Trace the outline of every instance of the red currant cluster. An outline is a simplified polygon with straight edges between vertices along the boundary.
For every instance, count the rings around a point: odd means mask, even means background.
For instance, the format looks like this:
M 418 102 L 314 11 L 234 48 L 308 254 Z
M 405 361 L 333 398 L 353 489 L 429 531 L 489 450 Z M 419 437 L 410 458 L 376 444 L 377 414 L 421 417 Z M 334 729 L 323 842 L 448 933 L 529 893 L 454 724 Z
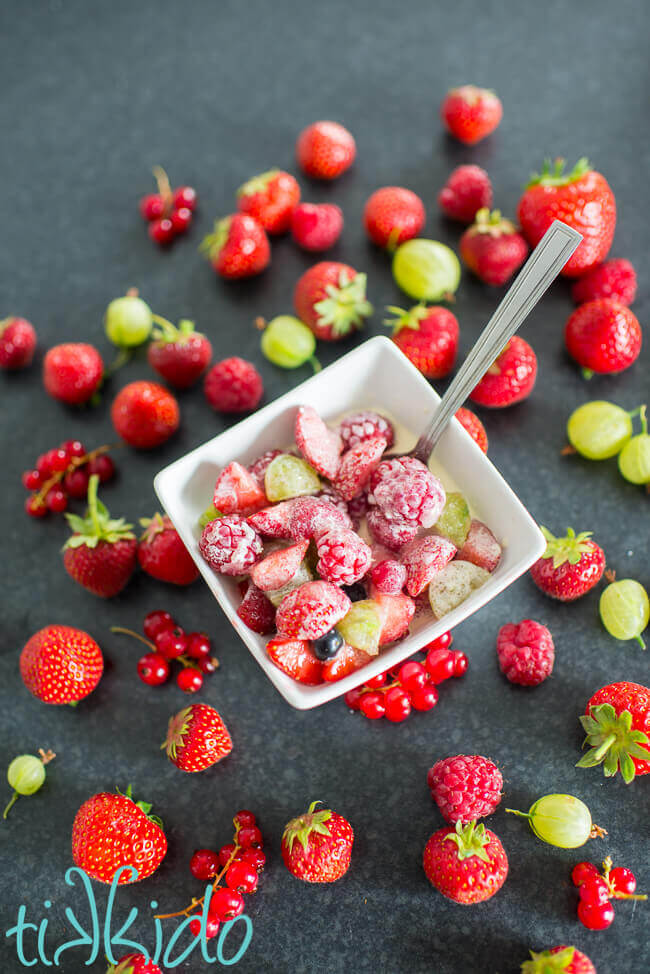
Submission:
M 175 661 L 183 666 L 176 676 L 177 685 L 185 692 L 193 693 L 201 689 L 205 675 L 214 673 L 219 666 L 219 662 L 212 654 L 213 647 L 209 636 L 202 632 L 185 632 L 168 612 L 157 609 L 146 616 L 143 623 L 143 630 L 147 639 L 128 629 L 119 626 L 111 627 L 111 631 L 130 635 L 147 645 L 150 651 L 141 657 L 137 664 L 137 671 L 141 681 L 150 686 L 159 686 L 169 679 L 171 672 L 171 662 Z
M 233 819 L 235 830 L 232 842 L 225 845 L 217 852 L 210 849 L 203 849 L 195 851 L 190 861 L 190 870 L 195 878 L 204 882 L 212 882 L 212 889 L 205 926 L 207 939 L 216 936 L 222 923 L 232 920 L 244 911 L 245 903 L 243 894 L 256 892 L 259 875 L 266 863 L 262 835 L 256 823 L 256 816 L 250 810 L 240 810 Z M 202 913 L 205 897 L 198 898 L 194 898 L 186 909 L 176 913 L 159 916 L 157 920 Z M 201 932 L 202 917 L 196 914 L 190 924 L 190 930 L 195 937 Z
M 607 856 L 602 865 L 604 871 L 600 873 L 595 865 L 587 861 L 578 863 L 572 871 L 571 877 L 574 885 L 579 888 L 578 918 L 588 930 L 602 930 L 608 928 L 614 920 L 615 912 L 611 902 L 612 899 L 628 900 L 647 900 L 647 894 L 636 894 L 636 879 L 632 871 L 625 867 L 612 868 L 612 859 Z
M 167 174 L 161 167 L 155 167 L 153 171 L 158 185 L 158 192 L 142 197 L 139 206 L 141 215 L 149 224 L 148 232 L 151 239 L 162 246 L 168 245 L 178 235 L 185 233 L 191 224 L 193 213 L 197 204 L 197 192 L 192 186 L 182 186 L 172 190 Z
M 115 475 L 115 465 L 108 454 L 109 446 L 102 446 L 89 452 L 79 440 L 69 440 L 39 456 L 33 469 L 25 471 L 22 476 L 22 482 L 25 488 L 31 492 L 25 503 L 25 509 L 32 517 L 44 517 L 48 512 L 61 513 L 67 509 L 69 498 L 86 498 L 90 476 L 96 473 L 101 483 L 109 480 Z
M 392 722 L 401 722 L 408 718 L 412 710 L 429 711 L 438 703 L 437 685 L 452 677 L 460 677 L 467 671 L 468 661 L 466 654 L 449 649 L 453 640 L 451 633 L 447 632 L 425 647 L 426 655 L 424 661 L 409 660 L 396 671 L 389 670 L 367 681 L 364 685 L 346 693 L 344 698 L 347 705 L 354 710 L 359 710 L 369 719 L 379 719 L 385 717 Z

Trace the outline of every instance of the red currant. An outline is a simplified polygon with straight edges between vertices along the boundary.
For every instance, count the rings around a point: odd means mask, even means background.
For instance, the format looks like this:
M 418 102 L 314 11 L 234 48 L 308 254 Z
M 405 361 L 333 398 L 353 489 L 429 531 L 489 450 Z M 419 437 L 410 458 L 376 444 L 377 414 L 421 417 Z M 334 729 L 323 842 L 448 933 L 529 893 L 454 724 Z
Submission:
M 201 672 L 193 668 L 187 667 L 181 670 L 177 677 L 177 684 L 182 691 L 189 693 L 194 693 L 201 689 L 203 682 L 203 676 Z
M 424 648 L 428 650 L 435 649 L 448 649 L 451 645 L 453 641 L 452 633 L 448 631 L 435 639 Z
M 218 853 L 219 865 L 223 868 L 229 861 L 232 855 L 236 848 L 234 843 L 228 843 L 220 848 Z
M 87 496 L 89 480 L 89 474 L 85 466 L 81 466 L 67 473 L 64 478 L 63 485 L 68 494 L 72 497 L 78 499 L 84 498 Z
M 187 655 L 195 659 L 205 658 L 210 656 L 212 649 L 212 645 L 210 639 L 205 633 L 199 632 L 192 632 L 187 635 Z
M 356 688 L 349 691 L 344 695 L 345 704 L 352 710 L 360 710 L 360 702 L 363 697 L 362 688 Z
M 173 206 L 177 209 L 182 208 L 186 208 L 192 211 L 196 208 L 198 199 L 196 190 L 190 186 L 181 186 L 176 189 L 173 194 Z
M 580 886 L 579 891 L 580 899 L 586 903 L 593 905 L 603 904 L 609 901 L 609 891 L 606 882 L 600 877 L 589 876 Z
M 590 878 L 601 876 L 595 865 L 590 862 L 584 861 L 577 864 L 572 871 L 571 876 L 574 886 L 579 886 Z
M 235 814 L 233 821 L 236 827 L 243 828 L 247 828 L 255 826 L 257 821 L 255 814 L 248 810 L 244 809 Z
M 208 915 L 206 919 L 206 939 L 212 939 L 217 935 L 220 929 L 221 923 L 216 915 L 211 915 L 208 911 Z
M 365 687 L 372 689 L 379 689 L 385 685 L 387 678 L 386 673 L 381 673 L 366 681 Z
M 614 867 L 609 874 L 609 880 L 613 887 L 616 893 L 623 894 L 632 894 L 636 891 L 637 883 L 634 873 L 629 869 L 625 867 Z
M 33 491 L 38 489 L 42 483 L 41 475 L 38 470 L 34 469 L 23 472 L 21 479 L 24 487 L 29 490 Z
M 226 921 L 234 918 L 243 912 L 245 903 L 244 898 L 241 893 L 228 887 L 219 887 L 214 892 L 210 902 L 209 913 L 217 917 L 222 921 Z
M 219 861 L 218 854 L 212 850 L 208 849 L 201 849 L 195 851 L 190 860 L 190 872 L 199 880 L 206 881 L 214 877 L 219 870 Z
M 186 207 L 181 207 L 173 211 L 170 218 L 175 232 L 177 234 L 181 234 L 187 231 L 191 223 L 193 215 L 191 210 Z
M 253 866 L 258 872 L 261 871 L 266 863 L 266 856 L 262 849 L 252 847 L 243 850 L 241 854 L 241 861 L 246 862 Z
M 52 470 L 50 464 L 50 451 L 37 457 L 36 468 L 44 482 L 51 474 Z
M 398 676 L 399 681 L 404 689 L 410 693 L 425 686 L 428 681 L 427 673 L 424 667 L 420 662 L 414 661 L 409 661 L 402 665 L 399 671 Z
M 394 687 L 387 692 L 385 696 L 385 715 L 388 720 L 392 722 L 401 722 L 409 717 L 411 710 L 411 699 L 407 691 L 399 687 Z
M 263 843 L 262 835 L 259 829 L 255 826 L 248 826 L 240 829 L 237 835 L 237 843 L 244 849 L 254 847 L 261 847 Z
M 251 865 L 243 861 L 232 863 L 228 869 L 225 876 L 225 882 L 230 889 L 245 893 L 252 893 L 257 889 L 258 879 L 257 870 Z
M 48 512 L 48 508 L 36 494 L 32 494 L 25 502 L 25 510 L 30 516 L 39 518 L 45 516 Z
M 150 221 L 160 218 L 164 212 L 165 206 L 163 198 L 160 194 L 148 194 L 141 198 L 139 205 L 140 213 L 145 220 Z
M 45 499 L 46 504 L 49 510 L 56 513 L 61 513 L 66 510 L 68 502 L 67 494 L 59 487 L 52 487 L 48 492 Z
M 154 220 L 150 223 L 148 232 L 151 239 L 160 245 L 165 245 L 170 243 L 173 239 L 176 233 L 172 221 L 166 217 Z
M 189 925 L 189 929 L 193 936 L 198 936 L 201 930 L 201 917 L 194 917 L 191 921 Z
M 176 626 L 175 621 L 169 612 L 161 610 L 156 610 L 147 614 L 143 623 L 143 630 L 145 635 L 152 641 L 162 632 L 166 630 L 173 630 Z
M 157 649 L 161 654 L 169 659 L 175 659 L 181 656 L 186 652 L 188 643 L 187 637 L 182 628 L 177 626 L 172 629 L 164 629 L 157 634 L 154 639 Z
M 100 482 L 104 483 L 112 479 L 115 475 L 115 466 L 111 457 L 106 454 L 101 454 L 91 459 L 88 463 L 88 470 L 89 476 L 95 474 L 99 477 Z
M 385 714 L 384 694 L 380 693 L 366 693 L 361 696 L 359 708 L 364 715 L 371 720 L 382 718 Z
M 78 440 L 69 440 L 63 442 L 60 447 L 60 449 L 64 450 L 69 458 L 78 458 L 84 456 L 86 452 L 85 448 L 82 442 Z
M 468 668 L 468 658 L 463 652 L 457 651 L 453 651 L 454 661 L 454 666 L 453 677 L 460 677 L 464 675 Z
M 453 676 L 455 667 L 454 654 L 450 651 L 446 649 L 431 649 L 427 654 L 425 661 L 425 665 L 431 679 L 435 684 L 439 684 Z
M 218 669 L 218 661 L 212 657 L 204 657 L 198 661 L 198 666 L 202 673 L 207 674 L 213 674 Z
M 69 457 L 64 449 L 59 448 L 48 452 L 50 455 L 49 465 L 52 472 L 57 473 L 63 472 L 69 466 Z
M 168 661 L 158 653 L 150 652 L 141 657 L 137 665 L 138 674 L 141 680 L 146 684 L 152 686 L 160 685 L 168 680 L 170 673 L 170 669 Z
M 602 930 L 608 928 L 614 920 L 615 912 L 613 907 L 609 901 L 601 904 L 591 904 L 581 900 L 578 905 L 578 917 L 582 923 L 587 929 L 594 930 Z
M 426 685 L 412 692 L 411 697 L 411 701 L 413 708 L 419 711 L 428 711 L 434 708 L 438 702 L 438 693 L 436 687 L 431 683 L 427 683 Z

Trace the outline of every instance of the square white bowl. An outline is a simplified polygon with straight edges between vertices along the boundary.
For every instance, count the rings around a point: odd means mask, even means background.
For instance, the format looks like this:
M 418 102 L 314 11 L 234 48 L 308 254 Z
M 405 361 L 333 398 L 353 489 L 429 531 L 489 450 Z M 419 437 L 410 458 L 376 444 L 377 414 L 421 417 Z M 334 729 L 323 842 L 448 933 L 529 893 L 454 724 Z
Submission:
M 271 681 L 290 704 L 299 709 L 310 709 L 337 697 L 375 675 L 402 662 L 438 636 L 459 624 L 504 590 L 540 557 L 546 546 L 539 527 L 494 466 L 456 419 L 448 427 L 435 450 L 435 459 L 468 500 L 473 512 L 488 525 L 504 547 L 501 561 L 489 580 L 454 610 L 439 620 L 424 616 L 416 619 L 408 637 L 382 651 L 369 665 L 337 682 L 308 687 L 289 678 L 266 656 L 266 638 L 253 633 L 235 614 L 241 600 L 234 579 L 216 574 L 200 555 L 198 544 L 201 532 L 197 521 L 211 500 L 216 479 L 223 466 L 235 459 L 246 465 L 268 449 L 285 447 L 292 443 L 295 412 L 299 405 L 309 404 L 327 421 L 352 410 L 378 409 L 413 433 L 413 446 L 439 401 L 438 394 L 389 338 L 375 336 L 281 397 L 161 470 L 153 480 L 156 493 L 228 619 Z

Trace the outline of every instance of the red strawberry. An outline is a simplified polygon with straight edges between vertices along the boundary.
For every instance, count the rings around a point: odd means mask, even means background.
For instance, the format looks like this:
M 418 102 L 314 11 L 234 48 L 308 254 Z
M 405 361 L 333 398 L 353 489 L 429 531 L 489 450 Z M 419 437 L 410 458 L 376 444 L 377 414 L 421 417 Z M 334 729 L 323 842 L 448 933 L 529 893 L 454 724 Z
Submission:
M 456 553 L 456 546 L 446 538 L 439 536 L 429 535 L 421 538 L 416 538 L 405 546 L 400 553 L 400 560 L 405 567 L 407 572 L 406 590 L 409 596 L 415 598 L 426 588 L 433 577 L 440 572 Z
M 465 825 L 458 821 L 454 830 L 447 827 L 440 829 L 431 836 L 425 847 L 423 857 L 423 867 L 428 879 L 443 895 L 456 902 L 467 905 L 482 902 L 489 899 L 497 893 L 504 883 L 508 873 L 508 859 L 499 838 L 482 824 L 472 821 Z
M 416 605 L 412 598 L 402 593 L 395 595 L 382 594 L 372 587 L 371 592 L 372 599 L 378 606 L 382 620 L 382 627 L 379 640 L 379 647 L 401 638 L 407 634 L 410 623 L 414 616 Z
M 120 958 L 115 965 L 111 965 L 107 970 L 107 974 L 164 974 L 161 968 L 151 960 L 147 960 L 146 955 L 138 953 L 131 953 Z
M 308 641 L 299 639 L 288 639 L 277 637 L 267 643 L 267 654 L 275 665 L 294 680 L 307 685 L 316 685 L 321 683 L 323 679 L 323 664 L 315 655 Z
M 168 758 L 180 769 L 186 772 L 197 772 L 202 771 L 223 759 L 232 752 L 232 740 L 224 722 L 217 710 L 206 704 L 200 703 L 187 706 L 170 719 L 166 740 L 164 744 Z
M 472 519 L 468 533 L 462 546 L 457 555 L 459 560 L 467 561 L 491 573 L 495 570 L 501 558 L 502 550 L 501 546 L 489 528 L 482 522 L 476 519 Z
M 296 154 L 298 163 L 305 173 L 312 178 L 330 180 L 337 178 L 351 166 L 356 156 L 356 143 L 351 133 L 339 123 L 330 121 L 318 121 L 308 126 L 300 133 L 296 145 Z
M 67 343 L 51 347 L 45 355 L 43 366 L 43 379 L 46 391 L 54 398 L 70 405 L 78 405 L 86 403 L 94 396 L 102 382 L 104 371 L 104 363 L 98 351 L 94 346 L 84 343 Z
M 340 435 L 336 432 L 329 429 L 313 407 L 307 406 L 301 406 L 297 411 L 294 428 L 295 442 L 303 456 L 317 471 L 329 479 L 334 481 L 340 464 L 340 456 L 343 444 Z
M 133 801 L 130 786 L 125 794 L 97 793 L 82 804 L 75 817 L 72 830 L 72 854 L 74 863 L 92 878 L 110 885 L 115 874 L 122 867 L 133 867 L 138 871 L 137 878 L 133 878 L 130 870 L 125 868 L 116 881 L 121 885 L 145 879 L 154 873 L 164 858 L 167 851 L 167 841 L 159 819 L 150 815 L 151 804 Z
M 470 410 L 465 407 L 460 407 L 455 416 L 483 452 L 487 454 L 488 446 L 488 440 L 486 431 L 484 426 L 480 419 Z
M 423 202 L 415 193 L 402 187 L 389 186 L 378 189 L 370 196 L 365 205 L 363 219 L 365 229 L 370 239 L 379 246 L 393 249 L 399 244 L 418 236 L 425 222 L 426 214 Z
M 364 319 L 372 313 L 372 305 L 366 300 L 366 274 L 356 272 L 350 265 L 329 261 L 321 261 L 310 268 L 299 278 L 294 291 L 294 304 L 297 315 L 314 333 L 317 338 L 328 341 L 335 341 L 345 337 L 353 331 L 362 327 Z
M 103 670 L 103 657 L 99 645 L 85 631 L 62 625 L 50 625 L 31 635 L 20 654 L 20 673 L 27 689 L 42 702 L 53 704 L 70 704 L 82 699 L 92 692 L 100 680 Z
M 621 682 L 607 685 L 596 692 L 588 702 L 584 716 L 579 719 L 586 734 L 585 742 L 590 749 L 577 764 L 578 767 L 594 767 L 602 763 L 605 777 L 614 776 L 619 770 L 627 785 L 636 777 L 650 773 L 650 688 L 632 682 Z
M 254 509 L 266 503 L 266 496 L 258 481 L 252 473 L 235 460 L 225 467 L 217 479 L 215 486 L 213 498 L 213 506 L 222 514 L 240 513 Z
M 493 408 L 502 408 L 522 401 L 530 395 L 535 384 L 537 372 L 537 360 L 534 350 L 523 338 L 514 335 L 470 395 L 470 399 L 480 405 Z
M 592 532 L 581 532 L 577 536 L 572 528 L 568 528 L 566 536 L 557 538 L 544 527 L 540 527 L 547 541 L 546 551 L 530 569 L 531 576 L 538 587 L 546 594 L 563 602 L 575 600 L 590 591 L 600 580 L 605 569 L 605 554 L 598 544 L 590 539 Z
M 241 186 L 237 192 L 237 202 L 239 211 L 254 217 L 269 234 L 281 234 L 289 231 L 293 211 L 300 199 L 300 188 L 295 178 L 287 172 L 277 169 L 272 169 L 253 178 Z
M 273 605 L 263 592 L 251 582 L 246 587 L 241 604 L 237 610 L 237 615 L 251 630 L 261 635 L 266 635 L 275 632 L 275 609 Z
M 464 824 L 491 814 L 495 811 L 501 801 L 503 785 L 503 777 L 497 766 L 491 761 L 481 755 L 456 755 L 437 761 L 430 769 L 426 778 L 432 797 L 446 821 L 454 825 L 459 821 Z
M 206 336 L 195 331 L 194 323 L 185 319 L 180 321 L 178 327 L 156 315 L 154 319 L 158 327 L 153 330 L 153 340 L 149 345 L 147 355 L 149 363 L 169 384 L 178 389 L 184 389 L 193 385 L 208 367 L 212 354 L 212 346 Z
M 581 304 L 595 300 L 607 298 L 628 306 L 634 302 L 637 290 L 637 277 L 633 266 L 627 259 L 616 258 L 598 265 L 572 285 L 571 296 L 576 304 Z
M 281 588 L 293 579 L 300 567 L 309 546 L 309 540 L 304 540 L 288 547 L 274 551 L 252 567 L 250 571 L 250 576 L 253 583 L 264 592 Z
M 292 518 L 300 498 L 292 498 L 261 510 L 252 514 L 248 518 L 249 524 L 262 535 L 271 538 L 292 539 Z
M 374 658 L 364 651 L 356 648 L 345 643 L 334 657 L 328 660 L 323 664 L 322 675 L 323 680 L 330 682 L 335 682 L 340 680 L 363 667 Z
M 214 232 L 204 238 L 200 248 L 210 261 L 216 273 L 227 279 L 237 279 L 258 275 L 269 265 L 271 258 L 270 244 L 264 228 L 254 217 L 244 214 L 234 214 L 221 219 L 215 223 Z
M 463 234 L 460 241 L 460 254 L 463 261 L 484 283 L 495 286 L 506 284 L 515 272 L 521 267 L 528 253 L 528 246 L 525 239 L 516 229 L 512 222 L 502 218 L 498 210 L 491 212 L 486 208 L 477 211 L 475 222 Z
M 523 962 L 521 966 L 521 974 L 596 974 L 596 969 L 590 958 L 573 946 L 560 945 L 541 952 L 530 951 L 531 959 Z
M 140 449 L 149 449 L 160 445 L 170 438 L 177 429 L 180 421 L 180 413 L 177 399 L 166 389 L 157 383 L 139 380 L 126 385 L 116 396 L 111 407 L 111 417 L 115 430 L 122 439 L 132 447 Z
M 199 571 L 169 517 L 156 513 L 153 517 L 140 519 L 140 523 L 145 529 L 138 544 L 137 555 L 140 566 L 146 573 L 158 580 L 184 586 L 191 584 L 199 577 Z
M 32 324 L 25 319 L 11 316 L 0 321 L 0 367 L 10 371 L 23 369 L 31 364 L 34 354 L 37 342 L 36 332 Z
M 446 216 L 466 224 L 472 223 L 476 214 L 482 208 L 492 208 L 492 187 L 488 174 L 481 167 L 474 165 L 462 165 L 453 170 L 444 186 L 438 195 L 438 204 Z
M 212 367 L 206 376 L 204 386 L 205 396 L 212 408 L 223 413 L 240 413 L 252 411 L 258 406 L 264 391 L 262 378 L 253 364 L 239 357 L 235 356 L 223 360 Z
M 334 486 L 344 499 L 348 501 L 360 494 L 368 482 L 372 473 L 378 466 L 387 444 L 385 437 L 377 435 L 363 441 L 343 454 Z
M 431 379 L 439 379 L 445 377 L 452 369 L 457 355 L 459 336 L 459 326 L 456 317 L 448 310 L 442 307 L 419 304 L 406 311 L 398 307 L 391 306 L 387 309 L 397 317 L 385 321 L 386 324 L 393 327 L 393 341 L 422 374 Z
M 350 598 L 340 589 L 331 583 L 319 580 L 306 582 L 286 595 L 279 606 L 276 615 L 276 624 L 279 635 L 285 638 L 314 640 L 325 634 L 346 615 L 351 605 Z
M 315 810 L 319 802 L 312 802 L 305 813 L 290 821 L 284 829 L 281 848 L 284 862 L 288 869 L 296 878 L 313 883 L 331 883 L 341 878 L 349 868 L 354 837 L 354 833 L 350 824 L 345 818 L 330 810 Z
M 547 160 L 540 174 L 533 175 L 518 205 L 518 219 L 523 233 L 531 247 L 535 246 L 555 219 L 559 219 L 583 234 L 583 239 L 560 273 L 568 277 L 579 277 L 603 261 L 610 249 L 616 224 L 616 204 L 614 194 L 603 176 L 591 168 L 587 159 L 582 157 L 569 174 L 564 174 L 564 160 L 558 159 L 552 168 Z
M 641 327 L 634 313 L 624 305 L 609 299 L 598 299 L 579 306 L 568 319 L 565 330 L 565 344 L 570 355 L 582 368 L 586 379 L 595 373 L 608 374 L 621 372 L 635 362 L 641 352 L 642 338 Z
M 64 566 L 69 575 L 79 584 L 94 594 L 103 597 L 112 597 L 121 591 L 130 579 L 136 565 L 137 540 L 131 529 L 133 525 L 125 523 L 124 519 L 111 519 L 109 512 L 97 497 L 98 475 L 93 475 L 90 479 L 88 493 L 88 509 L 84 518 L 67 513 L 66 518 L 73 533 L 64 546 Z
M 334 204 L 322 204 L 302 203 L 295 207 L 292 216 L 291 228 L 293 239 L 302 249 L 312 252 L 319 252 L 327 250 L 337 242 L 342 232 L 344 223 L 342 210 Z
M 497 128 L 501 120 L 503 112 L 501 101 L 493 91 L 472 85 L 465 85 L 448 91 L 441 105 L 441 118 L 449 133 L 463 143 L 472 145 L 484 138 Z

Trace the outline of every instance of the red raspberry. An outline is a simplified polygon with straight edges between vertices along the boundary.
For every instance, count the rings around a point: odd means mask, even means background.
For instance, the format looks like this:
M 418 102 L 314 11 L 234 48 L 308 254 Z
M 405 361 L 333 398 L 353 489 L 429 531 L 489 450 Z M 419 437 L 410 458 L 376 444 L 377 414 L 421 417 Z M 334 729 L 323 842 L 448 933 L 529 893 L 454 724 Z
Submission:
M 537 372 L 537 360 L 534 350 L 525 340 L 515 335 L 510 341 L 470 394 L 470 399 L 480 405 L 495 408 L 506 407 L 526 399 L 531 393 L 535 383 Z
M 545 680 L 552 672 L 554 663 L 554 643 L 550 632 L 545 626 L 532 620 L 523 620 L 519 624 L 509 623 L 500 628 L 497 638 L 497 653 L 501 671 L 511 683 L 526 686 L 536 686 Z
M 446 821 L 453 823 L 459 821 L 465 824 L 472 820 L 492 814 L 500 803 L 503 781 L 501 773 L 494 763 L 481 755 L 457 755 L 440 760 L 428 771 L 427 780 L 432 796 Z
M 334 486 L 347 502 L 362 492 L 380 461 L 382 455 L 386 448 L 386 440 L 383 436 L 377 435 L 360 443 L 343 454 Z
M 248 470 L 262 488 L 264 487 L 264 479 L 267 468 L 275 457 L 281 455 L 283 451 L 276 449 L 267 451 L 255 460 L 248 468 Z
M 318 538 L 316 542 L 318 557 L 317 571 L 322 578 L 337 585 L 350 585 L 360 580 L 367 572 L 371 563 L 371 551 L 368 545 L 352 530 L 340 529 L 333 529 Z
M 394 429 L 391 423 L 378 413 L 371 411 L 362 411 L 346 417 L 340 422 L 339 433 L 346 450 L 356 446 L 360 443 L 377 435 L 383 436 L 386 441 L 386 449 L 390 448 L 394 441 Z
M 296 144 L 296 154 L 298 163 L 305 173 L 312 178 L 328 180 L 337 178 L 351 166 L 356 156 L 356 145 L 353 135 L 341 124 L 331 121 L 318 121 L 306 127 L 300 134 Z
M 374 491 L 379 484 L 390 479 L 395 476 L 405 472 L 413 472 L 427 470 L 426 466 L 416 459 L 408 456 L 404 456 L 382 461 L 373 472 L 370 478 L 368 492 L 368 500 L 371 505 L 375 504 Z
M 296 541 L 300 541 L 319 537 L 332 529 L 349 529 L 351 525 L 349 517 L 338 507 L 325 498 L 309 497 L 296 499 L 292 509 L 289 529 L 291 538 Z
M 632 304 L 636 296 L 637 286 L 637 277 L 633 266 L 627 259 L 617 258 L 598 265 L 572 285 L 571 294 L 575 304 L 581 304 L 594 300 L 605 298 L 611 299 L 628 306 Z
M 456 553 L 456 546 L 446 538 L 439 536 L 429 535 L 424 537 L 415 539 L 406 545 L 400 554 L 400 559 L 406 569 L 407 575 L 406 589 L 408 594 L 414 598 L 424 591 L 434 576 L 443 569 Z
M 35 350 L 37 341 L 36 331 L 30 322 L 25 319 L 17 317 L 8 317 L 0 322 L 0 367 L 9 370 L 18 370 L 26 367 L 31 364 Z
M 456 413 L 455 417 L 465 429 L 483 452 L 487 454 L 488 446 L 488 440 L 486 431 L 484 426 L 480 419 L 470 410 L 465 407 L 460 407 Z
M 353 526 L 356 530 L 367 513 L 368 507 L 368 500 L 366 491 L 364 490 L 355 497 L 350 499 L 347 503 L 348 513 Z
M 88 402 L 100 386 L 104 371 L 104 366 L 101 356 L 94 346 L 84 343 L 67 343 L 51 347 L 45 355 L 43 366 L 43 379 L 46 391 L 54 398 L 71 405 L 79 405 Z
M 414 539 L 418 529 L 415 524 L 396 519 L 388 520 L 379 508 L 371 508 L 367 514 L 367 524 L 371 537 L 378 543 L 392 551 L 397 551 L 407 543 Z
M 579 306 L 568 319 L 565 329 L 566 348 L 573 359 L 582 367 L 586 377 L 594 373 L 603 374 L 618 373 L 629 367 L 639 356 L 642 343 L 641 326 L 632 311 L 624 305 L 609 299 L 599 299 Z
M 336 507 L 347 517 L 349 517 L 348 508 L 348 502 L 346 502 L 337 490 L 330 484 L 324 484 L 323 489 L 317 493 L 319 494 L 313 495 L 317 499 L 322 499 L 328 501 Z
M 295 208 L 292 215 L 291 231 L 294 240 L 301 248 L 310 252 L 321 252 L 327 250 L 335 244 L 341 235 L 344 223 L 342 210 L 336 205 L 326 203 L 322 204 L 302 203 Z
M 240 605 L 236 613 L 250 629 L 259 634 L 270 634 L 275 631 L 275 608 L 265 594 L 251 582 L 249 582 Z
M 409 522 L 421 527 L 430 527 L 435 524 L 443 510 L 446 498 L 444 489 L 437 477 L 421 464 L 422 469 L 403 471 L 378 483 L 373 492 L 374 501 L 388 520 L 396 519 Z
M 203 530 L 199 543 L 200 552 L 208 564 L 217 572 L 228 575 L 239 575 L 245 573 L 261 557 L 263 546 L 261 537 L 254 527 L 237 513 L 210 521 Z
M 282 637 L 309 640 L 317 640 L 337 624 L 348 612 L 352 603 L 346 594 L 336 586 L 326 581 L 313 581 L 305 583 L 286 595 L 278 607 L 276 615 L 276 624 L 278 632 Z
M 400 562 L 394 559 L 384 559 L 376 564 L 370 571 L 370 579 L 373 586 L 379 593 L 387 595 L 399 595 L 406 583 L 407 572 L 405 566 Z
M 478 210 L 484 208 L 491 208 L 493 195 L 491 183 L 487 172 L 477 165 L 462 165 L 453 170 L 438 196 L 438 204 L 447 217 L 468 224 L 472 223 Z
M 214 365 L 207 374 L 204 385 L 205 395 L 212 408 L 223 413 L 241 413 L 253 410 L 257 407 L 263 395 L 263 383 L 260 374 L 252 364 L 238 357 L 231 357 Z

